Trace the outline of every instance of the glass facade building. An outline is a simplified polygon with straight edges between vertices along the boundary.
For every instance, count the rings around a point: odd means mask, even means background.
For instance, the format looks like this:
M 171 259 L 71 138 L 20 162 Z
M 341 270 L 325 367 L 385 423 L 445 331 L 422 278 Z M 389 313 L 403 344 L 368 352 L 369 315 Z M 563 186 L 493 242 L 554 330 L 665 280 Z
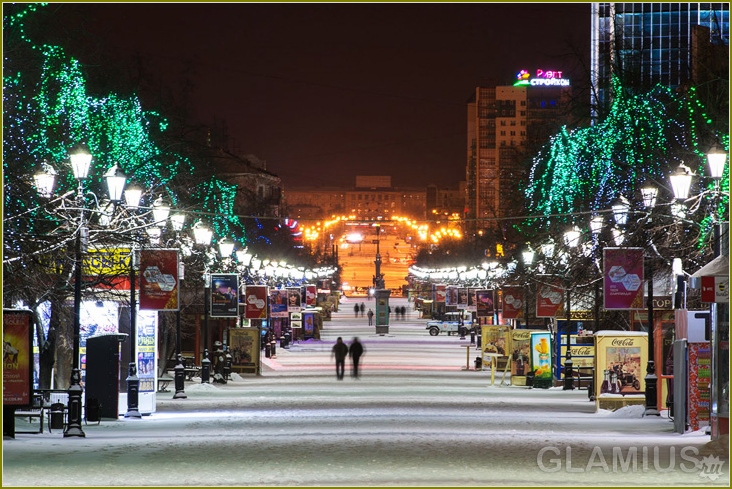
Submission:
M 599 108 L 607 106 L 611 100 L 609 92 L 612 73 L 620 76 L 626 85 L 648 88 L 656 84 L 675 87 L 694 80 L 696 50 L 702 41 L 715 46 L 729 47 L 729 3 L 593 3 L 592 8 L 592 59 L 593 85 L 597 88 L 593 105 Z

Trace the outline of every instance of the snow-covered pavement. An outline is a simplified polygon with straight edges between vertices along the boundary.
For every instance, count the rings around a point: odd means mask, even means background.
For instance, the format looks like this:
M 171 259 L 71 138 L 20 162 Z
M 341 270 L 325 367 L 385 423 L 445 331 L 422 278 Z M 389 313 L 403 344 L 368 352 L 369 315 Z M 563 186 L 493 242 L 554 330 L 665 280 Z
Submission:
M 103 420 L 101 424 L 84 426 L 86 438 L 63 438 L 61 434 L 18 435 L 16 439 L 3 441 L 3 486 L 305 486 L 429 486 L 544 485 L 616 486 L 729 485 L 728 445 L 709 442 L 709 436 L 701 433 L 673 434 L 673 423 L 665 417 L 641 417 L 642 409 L 626 408 L 616 412 L 596 412 L 585 391 L 490 386 L 489 372 L 463 371 L 466 362 L 465 341 L 454 337 L 430 337 L 414 317 L 397 328 L 395 321 L 388 336 L 377 337 L 341 312 L 326 324 L 321 342 L 304 342 L 267 360 L 261 376 L 237 377 L 226 385 L 186 383 L 187 400 L 173 400 L 171 394 L 158 395 L 157 412 L 140 420 Z M 330 360 L 330 345 L 339 334 L 347 341 L 358 335 L 367 348 L 362 379 L 336 380 Z

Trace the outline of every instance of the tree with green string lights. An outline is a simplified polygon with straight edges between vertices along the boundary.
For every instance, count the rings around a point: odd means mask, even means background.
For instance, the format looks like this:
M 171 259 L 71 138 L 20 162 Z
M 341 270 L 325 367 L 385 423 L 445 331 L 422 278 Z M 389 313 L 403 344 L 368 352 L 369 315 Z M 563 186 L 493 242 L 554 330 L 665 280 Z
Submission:
M 243 245 L 246 241 L 245 230 L 234 210 L 235 187 L 212 175 L 201 176 L 195 172 L 195 159 L 170 149 L 182 146 L 176 138 L 165 134 L 169 124 L 159 113 L 144 110 L 138 98 L 110 93 L 98 96 L 86 83 L 82 62 L 67 55 L 62 47 L 34 42 L 26 27 L 43 4 L 27 4 L 8 8 L 4 17 L 4 68 L 3 77 L 4 115 L 3 169 L 4 173 L 4 306 L 9 307 L 21 301 L 36 311 L 43 302 L 52 302 L 49 332 L 46 336 L 37 320 L 36 332 L 41 352 L 41 387 L 48 387 L 50 368 L 55 364 L 59 381 L 66 381 L 65 361 L 53 362 L 57 346 L 62 359 L 68 360 L 69 326 L 68 309 L 61 306 L 73 288 L 69 255 L 76 225 L 69 212 L 57 209 L 63 199 L 41 197 L 32 184 L 32 176 L 46 165 L 54 168 L 59 176 L 54 195 L 67 197 L 74 192 L 77 184 L 67 164 L 69 147 L 79 142 L 87 143 L 93 157 L 93 169 L 84 185 L 85 199 L 92 199 L 90 191 L 101 201 L 104 173 L 116 163 L 127 176 L 128 184 L 144 189 L 142 206 L 151 206 L 154 199 L 162 196 L 174 207 L 189 213 L 188 225 L 192 225 L 197 215 L 204 215 L 219 237 L 228 237 Z M 89 216 L 93 239 L 104 244 L 131 244 L 138 236 L 126 226 L 104 229 L 99 225 L 97 213 Z M 94 289 L 111 277 L 97 277 L 94 281 L 84 282 L 85 288 Z M 103 202 L 88 201 L 88 205 L 102 208 Z
M 529 180 L 526 186 L 527 205 L 530 214 L 540 216 L 530 222 L 546 230 L 553 224 L 571 224 L 576 218 L 575 213 L 608 209 L 622 195 L 633 200 L 645 182 L 654 182 L 668 188 L 668 176 L 682 162 L 700 176 L 708 175 L 705 153 L 716 140 L 728 151 L 729 137 L 722 127 L 708 116 L 693 87 L 681 91 L 658 85 L 648 92 L 636 93 L 624 89 L 616 79 L 614 83 L 614 97 L 610 112 L 604 120 L 591 127 L 571 129 L 565 128 L 558 134 L 534 157 Z M 728 191 L 728 178 L 722 178 L 723 191 Z M 722 209 L 728 205 L 726 198 L 719 203 Z

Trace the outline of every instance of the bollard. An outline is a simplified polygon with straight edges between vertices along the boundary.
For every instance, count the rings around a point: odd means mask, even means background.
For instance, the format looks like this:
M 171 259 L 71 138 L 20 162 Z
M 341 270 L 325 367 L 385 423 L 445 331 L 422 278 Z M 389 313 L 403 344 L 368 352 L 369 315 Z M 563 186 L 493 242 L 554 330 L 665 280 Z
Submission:
M 271 350 L 270 352 L 271 358 L 276 358 L 276 341 L 273 339 L 270 344 L 271 344 Z
M 210 371 L 210 361 L 208 357 L 208 350 L 204 348 L 204 353 L 203 358 L 201 362 L 201 383 L 209 383 Z
M 285 340 L 285 344 L 284 348 L 289 349 L 291 340 L 291 334 L 289 330 L 285 332 L 284 336 Z
M 267 358 L 271 358 L 271 347 L 269 342 L 266 342 L 265 345 L 265 357 Z
M 475 345 L 475 341 L 476 333 L 474 329 L 471 329 L 470 333 L 471 341 L 471 345 Z
M 232 356 L 230 352 L 230 348 L 226 348 L 225 362 L 224 371 L 224 377 L 226 381 L 230 380 L 231 372 L 232 360 Z

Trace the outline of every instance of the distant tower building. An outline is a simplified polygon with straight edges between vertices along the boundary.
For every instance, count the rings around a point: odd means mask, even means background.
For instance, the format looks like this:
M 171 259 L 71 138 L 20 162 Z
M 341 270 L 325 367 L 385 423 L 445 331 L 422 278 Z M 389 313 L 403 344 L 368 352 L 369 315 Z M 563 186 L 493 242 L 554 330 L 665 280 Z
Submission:
M 512 222 L 505 218 L 523 216 L 523 201 L 518 184 L 526 179 L 522 164 L 523 160 L 547 140 L 567 119 L 569 113 L 570 91 L 569 80 L 564 78 L 561 71 L 537 70 L 531 73 L 524 71 L 518 74 L 513 86 L 477 87 L 467 104 L 467 154 L 465 206 L 466 234 L 482 234 L 490 230 L 504 237 Z
M 617 74 L 626 86 L 649 88 L 659 83 L 665 86 L 678 87 L 687 84 L 699 85 L 705 81 L 714 79 L 724 67 L 710 65 L 710 61 L 725 57 L 728 70 L 729 22 L 729 3 L 593 3 L 592 7 L 591 54 L 593 85 L 596 89 L 593 93 L 594 118 L 604 113 L 611 102 L 611 75 Z M 728 72 L 724 71 L 724 78 L 728 80 Z

